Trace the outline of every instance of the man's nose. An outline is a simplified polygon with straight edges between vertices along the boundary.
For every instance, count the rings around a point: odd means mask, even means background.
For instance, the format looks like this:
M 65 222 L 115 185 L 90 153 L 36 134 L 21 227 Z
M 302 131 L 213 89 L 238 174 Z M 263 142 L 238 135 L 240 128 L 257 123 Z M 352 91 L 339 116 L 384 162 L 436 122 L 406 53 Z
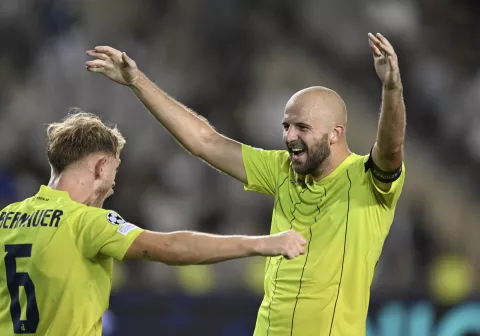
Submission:
M 298 139 L 298 135 L 296 129 L 295 131 L 295 127 L 290 126 L 286 131 L 285 129 L 285 137 L 287 142 L 291 142 L 296 140 Z

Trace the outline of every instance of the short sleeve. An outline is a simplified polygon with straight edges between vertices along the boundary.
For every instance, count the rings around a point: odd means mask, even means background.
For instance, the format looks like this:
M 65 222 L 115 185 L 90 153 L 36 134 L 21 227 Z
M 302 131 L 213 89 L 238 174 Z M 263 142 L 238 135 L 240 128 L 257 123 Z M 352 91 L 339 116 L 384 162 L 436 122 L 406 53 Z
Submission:
M 72 223 L 72 232 L 75 243 L 83 255 L 89 259 L 93 259 L 98 255 L 102 255 L 114 258 L 118 260 L 122 260 L 127 250 L 140 233 L 144 231 L 138 227 L 125 221 L 122 217 L 115 212 L 103 209 L 89 208 L 80 215 L 79 219 Z
M 398 177 L 392 182 L 390 184 L 388 191 L 381 189 L 378 184 L 378 180 L 373 176 L 371 169 L 366 168 L 366 178 L 377 198 L 382 204 L 391 209 L 396 207 L 397 202 L 401 194 L 403 187 L 405 179 L 405 165 L 403 162 L 401 172 Z M 370 155 L 366 155 L 364 159 L 365 163 L 369 161 Z
M 256 191 L 267 195 L 274 196 L 276 191 L 276 187 L 278 179 L 278 174 L 280 166 L 279 158 L 282 151 L 277 151 L 265 150 L 251 147 L 246 145 L 242 145 L 242 157 L 247 177 L 247 182 L 244 186 L 245 190 Z

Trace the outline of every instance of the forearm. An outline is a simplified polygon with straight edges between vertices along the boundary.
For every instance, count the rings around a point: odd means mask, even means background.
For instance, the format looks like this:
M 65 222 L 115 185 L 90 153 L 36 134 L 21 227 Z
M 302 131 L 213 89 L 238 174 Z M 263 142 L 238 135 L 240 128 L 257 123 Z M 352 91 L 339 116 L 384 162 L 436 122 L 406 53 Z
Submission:
M 379 167 L 387 170 L 392 169 L 396 169 L 401 162 L 405 135 L 405 128 L 406 122 L 405 107 L 403 99 L 403 88 L 400 86 L 393 89 L 383 88 L 382 97 L 382 103 L 376 142 L 376 148 L 381 159 L 377 161 L 386 162 L 384 167 Z M 397 165 L 397 167 L 390 167 L 388 162 L 392 162 L 393 166 Z
M 169 96 L 159 88 L 142 73 L 131 87 L 134 93 L 144 105 L 152 114 L 172 135 L 178 141 L 190 152 L 194 155 L 199 156 L 205 143 L 209 141 L 216 133 L 214 129 L 202 118 Z
M 140 74 L 138 78 L 131 87 L 135 94 L 145 106 L 162 125 L 171 133 L 174 138 L 192 154 L 199 157 L 212 166 L 230 175 L 242 182 L 247 183 L 247 177 L 243 162 L 241 144 L 219 134 L 210 126 L 206 120 L 173 99 L 160 89 L 143 74 Z
M 228 260 L 257 255 L 260 255 L 262 241 L 262 237 L 234 236 L 223 236 L 185 231 L 180 231 L 171 233 L 156 235 L 162 235 L 160 242 L 157 240 L 156 244 L 147 250 L 148 258 L 171 265 L 210 264 Z

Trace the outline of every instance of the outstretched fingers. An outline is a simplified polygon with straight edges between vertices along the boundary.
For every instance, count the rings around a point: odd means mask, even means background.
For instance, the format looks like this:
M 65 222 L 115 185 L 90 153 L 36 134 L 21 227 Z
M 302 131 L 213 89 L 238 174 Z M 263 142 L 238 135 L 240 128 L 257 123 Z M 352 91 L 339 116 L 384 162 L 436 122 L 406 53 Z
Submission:
M 111 47 L 107 46 L 96 46 L 94 49 L 94 51 L 98 53 L 102 53 L 107 55 L 110 56 L 114 56 L 114 55 L 119 53 L 119 51 Z
M 112 68 L 112 64 L 109 62 L 103 60 L 97 59 L 98 60 L 94 60 L 86 62 L 86 69 L 91 72 L 104 72 L 107 70 Z
M 108 60 L 110 58 L 107 54 L 103 53 L 96 52 L 95 50 L 89 50 L 85 53 L 89 56 L 97 58 L 103 60 Z
M 106 70 L 105 69 L 97 67 L 92 67 L 86 66 L 86 70 L 90 72 L 98 73 L 102 73 Z
M 86 62 L 86 65 L 91 67 L 95 67 L 110 68 L 111 66 L 112 65 L 108 62 L 103 60 L 97 59 L 98 60 L 94 60 Z
M 385 56 L 390 56 L 394 57 L 395 56 L 395 52 L 392 45 L 390 43 L 384 36 L 379 33 L 376 34 L 376 36 L 370 33 L 368 35 L 369 39 L 369 43 L 371 48 L 374 53 L 375 56 L 381 56 L 376 53 L 377 49 L 379 52 Z
M 125 52 L 122 52 L 122 59 L 125 64 L 129 67 L 131 68 L 135 68 L 136 66 L 136 65 L 135 61 L 130 58 Z
M 369 39 L 369 45 L 372 52 L 375 58 L 376 57 L 381 57 L 382 55 L 382 54 L 378 47 L 373 43 L 371 39 Z

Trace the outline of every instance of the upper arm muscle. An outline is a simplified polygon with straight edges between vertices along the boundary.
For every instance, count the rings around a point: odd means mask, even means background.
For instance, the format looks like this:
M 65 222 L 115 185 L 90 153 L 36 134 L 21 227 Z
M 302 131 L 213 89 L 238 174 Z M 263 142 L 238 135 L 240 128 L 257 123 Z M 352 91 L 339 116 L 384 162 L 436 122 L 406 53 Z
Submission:
M 247 183 L 247 176 L 242 157 L 242 144 L 215 132 L 203 147 L 203 151 L 198 156 L 214 167 L 227 174 L 235 178 L 245 184 Z
M 401 167 L 403 159 L 403 148 L 395 153 L 389 153 L 385 154 L 381 153 L 380 148 L 376 142 L 372 151 L 372 159 L 375 165 L 380 169 L 386 172 L 393 172 Z M 391 183 L 385 182 L 380 181 L 373 176 L 375 184 L 383 191 L 388 192 L 391 187 Z
M 372 151 L 372 157 L 373 161 L 378 168 L 384 171 L 389 172 L 393 171 L 397 169 L 402 165 L 403 157 L 403 146 L 397 151 L 390 153 L 383 153 L 376 142 Z
M 152 259 L 152 254 L 158 245 L 162 243 L 164 234 L 151 232 L 149 231 L 144 231 L 136 238 L 130 246 L 125 255 L 123 259 L 139 259 L 143 258 L 148 259 Z

